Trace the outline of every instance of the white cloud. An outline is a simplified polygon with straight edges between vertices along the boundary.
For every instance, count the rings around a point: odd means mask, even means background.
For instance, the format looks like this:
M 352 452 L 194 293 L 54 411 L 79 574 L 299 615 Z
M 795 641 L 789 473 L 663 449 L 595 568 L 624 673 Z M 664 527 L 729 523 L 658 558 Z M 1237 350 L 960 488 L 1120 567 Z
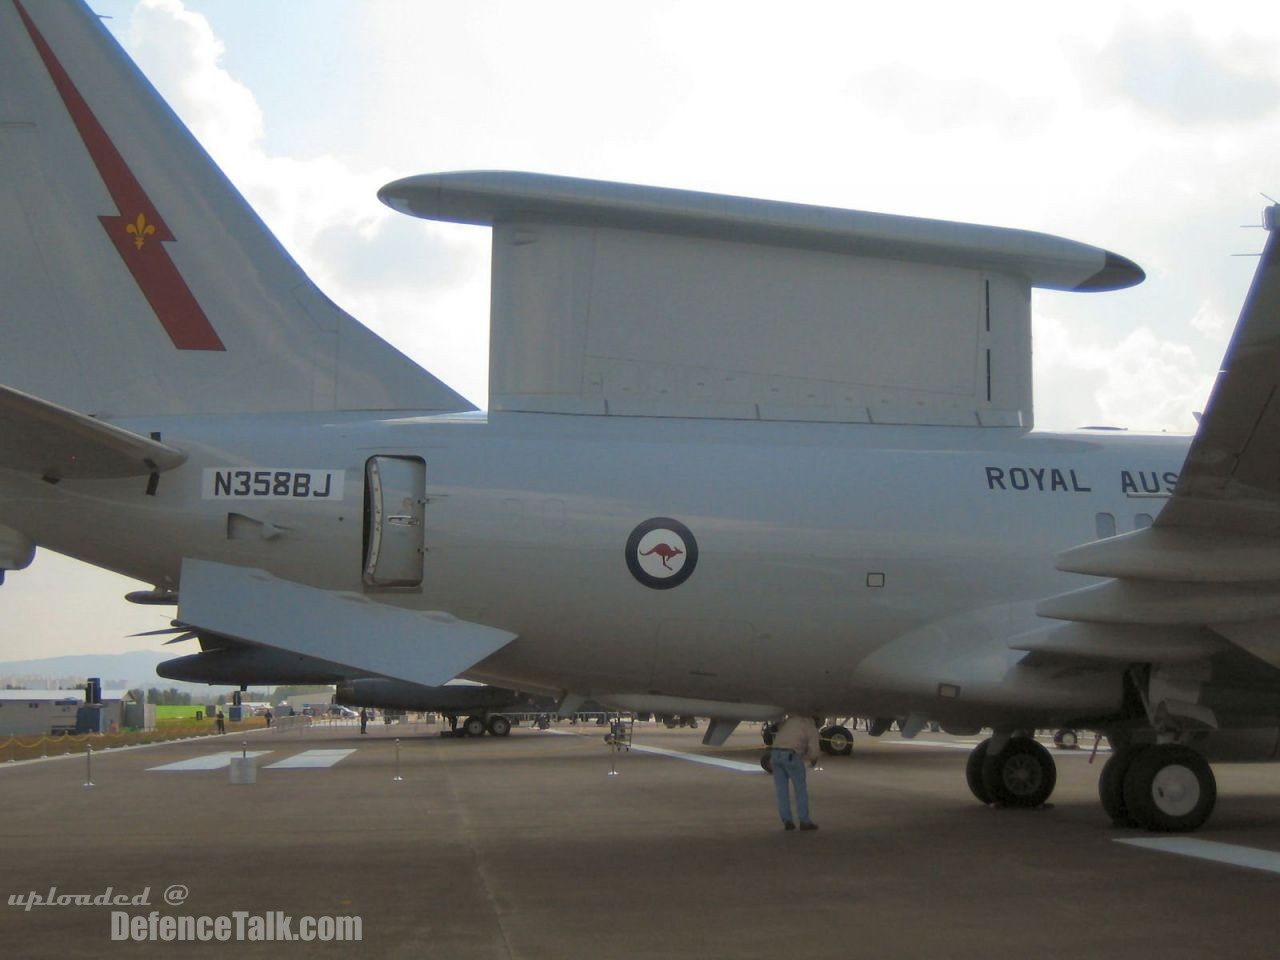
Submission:
M 1220 341 L 1230 332 L 1234 325 L 1234 319 L 1229 317 L 1215 306 L 1210 300 L 1205 299 L 1189 321 L 1191 327 L 1205 337 Z
M 1189 345 L 1161 338 L 1146 325 L 1130 332 L 1116 344 L 1092 341 L 1071 332 L 1066 324 L 1052 317 L 1038 316 L 1034 328 L 1034 374 L 1036 386 L 1036 422 L 1041 429 L 1069 429 L 1085 426 L 1110 426 L 1156 432 L 1192 433 L 1196 427 L 1192 412 L 1203 410 L 1215 374 Z
M 1187 16 L 1175 13 L 1162 22 L 1126 22 L 1090 62 L 1096 84 L 1127 99 L 1142 109 L 1177 124 L 1225 123 L 1260 118 L 1274 112 L 1280 87 L 1271 46 L 1240 34 L 1215 45 L 1195 33 Z

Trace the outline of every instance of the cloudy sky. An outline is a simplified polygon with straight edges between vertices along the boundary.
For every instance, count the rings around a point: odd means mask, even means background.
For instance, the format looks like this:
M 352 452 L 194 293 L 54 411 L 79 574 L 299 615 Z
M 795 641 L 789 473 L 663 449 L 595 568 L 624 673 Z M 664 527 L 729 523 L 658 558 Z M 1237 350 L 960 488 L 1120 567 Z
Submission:
M 415 173 L 455 169 L 521 169 L 1041 230 L 1112 249 L 1142 264 L 1149 280 L 1134 290 L 1098 295 L 1036 293 L 1034 319 L 1037 426 L 1049 430 L 1097 424 L 1182 432 L 1193 430 L 1256 262 L 1262 244 L 1260 192 L 1280 192 L 1280 20 L 1245 2 L 1081 2 L 1070 7 L 1024 3 L 811 3 L 789 7 L 753 2 L 437 2 L 430 0 L 96 0 L 93 7 L 303 266 L 336 302 L 483 407 L 487 389 L 488 230 L 407 219 L 379 205 L 374 194 L 381 183 Z M 139 649 L 129 632 L 165 625 L 165 612 L 132 607 L 119 599 L 132 583 L 46 553 L 0 588 L 0 659 Z

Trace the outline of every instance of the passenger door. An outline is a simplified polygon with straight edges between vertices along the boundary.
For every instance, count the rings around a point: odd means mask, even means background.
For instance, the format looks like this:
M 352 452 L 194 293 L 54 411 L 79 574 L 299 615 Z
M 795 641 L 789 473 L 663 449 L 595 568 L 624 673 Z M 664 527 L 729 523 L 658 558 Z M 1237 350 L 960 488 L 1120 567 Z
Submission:
M 416 587 L 422 585 L 424 569 L 425 461 L 419 457 L 377 456 L 367 460 L 365 494 L 365 558 L 363 579 L 367 588 L 392 587 Z

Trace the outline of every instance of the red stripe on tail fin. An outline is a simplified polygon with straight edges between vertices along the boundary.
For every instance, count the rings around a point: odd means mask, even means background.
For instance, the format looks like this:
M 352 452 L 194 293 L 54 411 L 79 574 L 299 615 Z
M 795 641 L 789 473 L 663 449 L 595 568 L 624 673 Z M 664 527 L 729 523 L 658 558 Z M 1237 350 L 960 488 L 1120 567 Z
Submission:
M 26 11 L 21 0 L 13 2 L 116 207 L 119 215 L 98 218 L 174 345 L 183 350 L 226 350 L 223 344 L 162 243 L 176 239 Z

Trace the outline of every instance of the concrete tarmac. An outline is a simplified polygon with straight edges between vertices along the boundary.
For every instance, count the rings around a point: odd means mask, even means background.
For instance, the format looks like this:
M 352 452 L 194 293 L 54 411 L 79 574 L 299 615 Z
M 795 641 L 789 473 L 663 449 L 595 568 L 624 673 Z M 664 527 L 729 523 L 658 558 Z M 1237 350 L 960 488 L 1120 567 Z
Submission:
M 6 957 L 189 956 L 508 958 L 946 958 L 1273 957 L 1280 923 L 1270 904 L 1280 889 L 1280 874 L 1122 844 L 1151 835 L 1111 828 L 1096 799 L 1099 762 L 1089 765 L 1087 751 L 1057 752 L 1059 778 L 1051 808 L 1035 811 L 985 809 L 967 793 L 962 744 L 940 735 L 910 743 L 858 735 L 852 758 L 827 758 L 810 779 L 817 833 L 783 832 L 777 818 L 770 778 L 751 769 L 760 754 L 758 727 L 744 727 L 720 750 L 701 747 L 699 733 L 638 723 L 635 742 L 678 754 L 623 753 L 614 777 L 600 728 L 560 726 L 560 736 L 517 727 L 508 738 L 442 739 L 430 727 L 372 724 L 364 737 L 354 725 L 256 733 L 243 738 L 258 755 L 256 784 L 232 785 L 228 770 L 151 769 L 239 749 L 239 737 L 208 738 L 94 755 L 92 787 L 85 787 L 83 756 L 0 767 L 0 951 Z M 361 942 L 164 943 L 111 940 L 113 910 L 145 917 L 280 913 L 300 917 L 359 916 Z M 1196 838 L 1280 855 L 1280 767 L 1220 765 L 1218 810 Z M 129 898 L 149 890 L 149 906 L 31 906 L 10 901 L 36 894 L 102 895 L 108 888 Z M 271 768 L 270 764 L 319 750 L 352 752 L 307 755 L 332 766 Z M 689 762 L 679 753 L 740 761 L 747 770 Z M 180 885 L 186 902 L 166 904 L 166 892 Z

